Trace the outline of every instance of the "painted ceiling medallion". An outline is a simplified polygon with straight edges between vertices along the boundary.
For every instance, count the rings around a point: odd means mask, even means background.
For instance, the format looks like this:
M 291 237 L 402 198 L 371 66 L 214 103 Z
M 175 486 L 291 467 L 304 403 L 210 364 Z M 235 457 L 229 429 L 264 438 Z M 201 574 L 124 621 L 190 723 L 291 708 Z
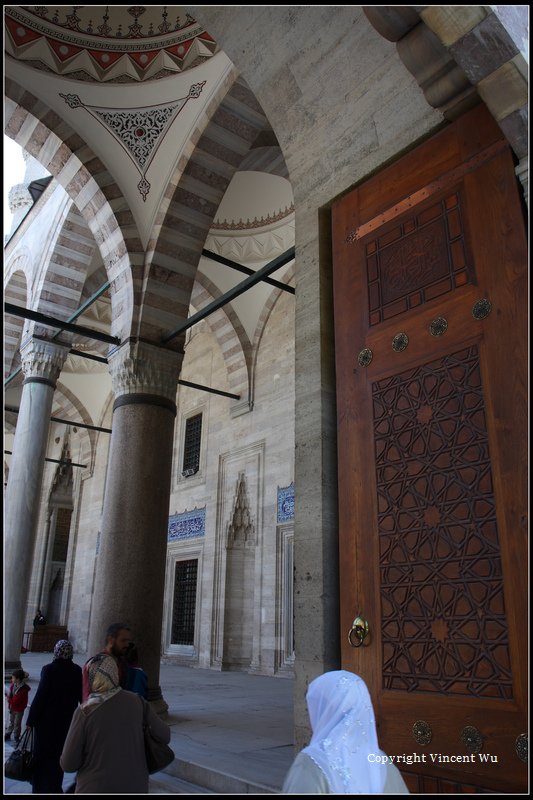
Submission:
M 56 9 L 52 6 L 5 6 L 5 49 L 10 56 L 40 70 L 48 71 L 82 81 L 124 83 L 152 80 L 191 68 L 211 57 L 218 49 L 215 40 L 181 7 L 173 6 L 171 18 L 166 6 L 64 6 Z
M 206 82 L 199 83 L 191 85 L 187 96 L 172 103 L 161 104 L 141 109 L 112 109 L 85 104 L 77 94 L 59 94 L 71 109 L 83 108 L 108 129 L 128 154 L 141 174 L 141 179 L 137 187 L 144 202 L 152 186 L 146 178 L 146 173 L 161 141 L 172 123 L 188 101 L 199 97 Z

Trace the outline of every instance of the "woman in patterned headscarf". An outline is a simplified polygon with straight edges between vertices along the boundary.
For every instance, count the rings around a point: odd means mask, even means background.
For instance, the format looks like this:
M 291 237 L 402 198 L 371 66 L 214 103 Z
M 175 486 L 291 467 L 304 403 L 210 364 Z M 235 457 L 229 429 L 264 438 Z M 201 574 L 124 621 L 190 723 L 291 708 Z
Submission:
M 149 776 L 145 756 L 143 726 L 143 713 L 146 705 L 147 721 L 154 737 L 167 744 L 170 739 L 170 729 L 141 697 L 120 687 L 117 662 L 113 656 L 101 652 L 86 664 L 89 687 L 89 698 L 75 711 L 60 760 L 63 769 L 69 772 L 77 771 L 76 793 L 95 794 L 147 794 L 149 786 Z
M 379 748 L 371 699 L 365 683 L 355 674 L 342 670 L 324 673 L 310 683 L 306 697 L 312 732 L 311 743 L 298 754 L 284 782 L 283 794 L 398 794 L 409 793 L 398 770 Z
M 73 662 L 73 648 L 69 640 L 59 640 L 54 647 L 53 661 L 42 668 L 39 685 L 28 714 L 27 727 L 34 728 L 34 765 L 32 788 L 32 793 L 62 793 L 62 785 L 64 774 L 59 762 L 60 757 L 74 711 L 82 699 L 82 668 Z

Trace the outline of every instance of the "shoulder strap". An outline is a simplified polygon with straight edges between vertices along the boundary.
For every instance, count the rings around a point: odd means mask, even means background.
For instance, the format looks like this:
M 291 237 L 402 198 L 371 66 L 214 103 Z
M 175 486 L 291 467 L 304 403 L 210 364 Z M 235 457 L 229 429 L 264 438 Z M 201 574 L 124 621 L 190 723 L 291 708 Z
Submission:
M 17 749 L 24 751 L 33 751 L 33 727 L 29 728 L 27 727 L 22 735 L 18 745 Z

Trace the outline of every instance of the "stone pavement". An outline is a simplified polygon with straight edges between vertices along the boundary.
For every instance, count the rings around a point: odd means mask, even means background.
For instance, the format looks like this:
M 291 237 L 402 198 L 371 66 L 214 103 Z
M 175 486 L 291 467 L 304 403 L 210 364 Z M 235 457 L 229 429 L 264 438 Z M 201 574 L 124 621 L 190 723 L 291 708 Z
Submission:
M 192 794 L 203 793 L 226 794 L 279 794 L 285 776 L 293 760 L 293 681 L 289 678 L 268 677 L 236 672 L 223 672 L 185 667 L 162 663 L 160 677 L 162 691 L 169 708 L 168 724 L 171 728 L 171 746 L 176 756 L 175 761 L 163 771 L 150 777 L 150 794 Z M 36 691 L 42 666 L 52 660 L 52 653 L 26 653 L 21 656 L 22 666 L 29 674 L 30 702 Z M 4 778 L 4 794 L 31 794 L 31 785 Z M 75 661 L 81 665 L 87 660 L 85 654 L 75 654 Z M 64 789 L 73 782 L 75 775 L 65 775 Z M 5 759 L 14 747 L 11 743 L 5 743 Z

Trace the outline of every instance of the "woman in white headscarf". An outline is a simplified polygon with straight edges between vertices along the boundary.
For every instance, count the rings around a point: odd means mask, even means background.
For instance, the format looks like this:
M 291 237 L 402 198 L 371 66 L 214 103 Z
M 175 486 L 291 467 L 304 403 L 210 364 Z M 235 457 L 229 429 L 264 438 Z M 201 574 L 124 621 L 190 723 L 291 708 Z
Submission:
M 398 770 L 379 748 L 372 704 L 368 690 L 363 680 L 354 674 L 343 670 L 324 673 L 309 684 L 306 697 L 312 732 L 311 743 L 297 755 L 284 782 L 282 793 L 289 794 L 401 794 L 409 792 Z
M 153 737 L 167 744 L 170 739 L 170 729 L 153 711 L 143 698 L 120 687 L 117 662 L 114 657 L 104 653 L 96 656 L 86 665 L 90 692 L 88 699 L 75 711 L 60 760 L 62 768 L 67 772 L 77 772 L 75 793 L 96 794 L 130 794 L 149 793 L 149 775 L 145 756 L 143 726 L 143 710 L 147 705 L 147 721 Z

